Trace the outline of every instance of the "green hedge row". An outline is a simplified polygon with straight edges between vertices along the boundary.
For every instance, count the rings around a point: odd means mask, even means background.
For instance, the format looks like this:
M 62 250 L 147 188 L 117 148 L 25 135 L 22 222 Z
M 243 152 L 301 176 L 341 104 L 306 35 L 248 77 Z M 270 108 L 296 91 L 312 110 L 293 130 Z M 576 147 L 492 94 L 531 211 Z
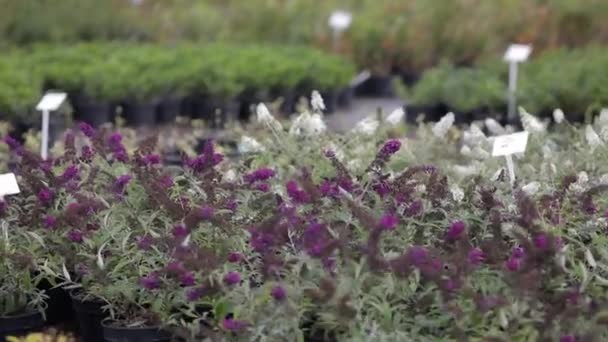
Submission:
M 567 113 L 579 116 L 588 110 L 608 106 L 608 47 L 590 47 L 578 50 L 559 50 L 547 53 L 520 65 L 518 84 L 518 103 L 530 111 L 538 113 L 549 113 L 556 108 L 561 108 Z M 458 68 L 448 63 L 444 63 L 424 73 L 422 78 L 410 91 L 410 103 L 419 106 L 434 106 L 441 104 L 457 112 L 466 113 L 477 109 L 504 110 L 506 104 L 508 77 L 508 65 L 504 63 L 483 64 L 474 69 L 470 68 Z
M 202 94 L 225 99 L 235 97 L 245 91 L 270 92 L 300 88 L 327 91 L 336 90 L 348 85 L 355 72 L 354 66 L 342 58 L 309 48 L 296 46 L 259 45 L 243 46 L 212 44 L 201 46 L 186 44 L 170 46 L 117 43 L 88 43 L 69 46 L 36 45 L 25 49 L 14 50 L 0 57 L 0 111 L 14 115 L 31 108 L 38 99 L 44 88 L 61 89 L 73 94 L 83 95 L 101 101 L 116 101 L 131 99 L 146 101 L 168 96 L 184 96 L 192 94 Z

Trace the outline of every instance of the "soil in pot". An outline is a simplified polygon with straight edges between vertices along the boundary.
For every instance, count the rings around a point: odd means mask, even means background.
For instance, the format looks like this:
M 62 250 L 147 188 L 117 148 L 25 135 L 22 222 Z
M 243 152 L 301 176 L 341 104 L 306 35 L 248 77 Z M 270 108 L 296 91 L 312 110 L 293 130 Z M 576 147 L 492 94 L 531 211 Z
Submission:
M 70 293 L 72 301 L 72 306 L 76 315 L 79 327 L 79 334 L 84 342 L 103 342 L 103 331 L 101 323 L 107 316 L 103 311 L 102 306 L 103 308 L 104 302 L 92 300 L 87 301 L 83 300 L 81 296 L 77 293 Z
M 130 102 L 126 102 L 123 107 L 123 114 L 126 120 L 127 125 L 135 127 L 148 126 L 153 126 L 156 122 L 156 110 L 158 103 L 157 101 L 147 101 L 143 102 L 137 101 Z
M 120 327 L 112 324 L 112 322 L 102 322 L 103 330 L 103 336 L 106 342 L 171 342 L 171 334 L 163 330 L 159 327 Z
M 174 123 L 177 117 L 180 113 L 181 104 L 182 100 L 176 97 L 165 97 L 159 104 L 157 108 L 157 121 L 161 123 Z
M 22 336 L 32 332 L 40 331 L 44 326 L 44 320 L 42 316 L 39 312 L 28 312 L 26 313 L 8 316 L 0 316 L 0 340 L 3 341 L 6 336 Z
M 114 106 L 108 102 L 98 101 L 82 96 L 75 96 L 70 99 L 75 112 L 74 117 L 76 121 L 82 121 L 88 123 L 93 126 L 97 127 L 109 122 L 113 122 L 114 110 Z

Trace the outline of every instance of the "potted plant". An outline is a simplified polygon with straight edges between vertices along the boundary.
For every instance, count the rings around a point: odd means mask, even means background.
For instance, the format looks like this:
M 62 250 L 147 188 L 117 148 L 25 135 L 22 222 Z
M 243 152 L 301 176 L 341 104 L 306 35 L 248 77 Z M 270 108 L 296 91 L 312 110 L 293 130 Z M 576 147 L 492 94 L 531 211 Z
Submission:
M 27 221 L 27 207 L 31 208 L 31 203 L 26 199 L 14 197 L 0 200 L 0 223 L 2 233 L 0 239 L 0 269 L 2 273 L 0 284 L 0 338 L 5 338 L 6 336 L 21 335 L 41 329 L 44 324 L 44 315 L 46 296 L 44 292 L 37 288 L 37 284 L 42 278 L 38 268 L 38 256 L 44 254 L 44 242 L 37 234 L 28 232 Z

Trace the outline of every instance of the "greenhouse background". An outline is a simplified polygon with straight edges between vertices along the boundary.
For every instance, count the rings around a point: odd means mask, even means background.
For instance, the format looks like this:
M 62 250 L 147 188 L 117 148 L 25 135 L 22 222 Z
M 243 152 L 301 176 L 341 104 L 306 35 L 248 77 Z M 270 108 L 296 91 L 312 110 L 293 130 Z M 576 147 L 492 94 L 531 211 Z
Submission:
M 605 304 L 608 293 L 608 110 L 608 0 L 0 0 L 0 341 L 182 341 L 603 341 L 608 339 Z

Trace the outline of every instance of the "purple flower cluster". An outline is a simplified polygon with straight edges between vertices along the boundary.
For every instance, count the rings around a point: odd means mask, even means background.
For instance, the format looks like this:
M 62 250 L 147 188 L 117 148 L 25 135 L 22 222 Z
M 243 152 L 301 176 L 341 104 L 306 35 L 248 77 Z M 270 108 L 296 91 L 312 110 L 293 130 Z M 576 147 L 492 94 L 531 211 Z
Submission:
M 458 220 L 451 223 L 451 224 L 447 231 L 446 235 L 446 239 L 449 241 L 454 241 L 458 240 L 463 237 L 464 234 L 466 229 L 466 226 L 464 222 Z
M 161 159 L 159 155 L 157 154 L 148 154 L 142 158 L 142 161 L 143 165 L 147 166 L 151 166 L 160 164 L 161 163 Z
M 517 247 L 512 250 L 511 255 L 507 261 L 505 262 L 505 266 L 509 271 L 514 272 L 519 270 L 523 262 L 523 259 L 525 255 L 525 253 L 524 249 L 520 247 Z
M 296 203 L 306 203 L 310 201 L 310 195 L 299 187 L 298 183 L 292 180 L 287 182 L 286 187 L 287 193 L 290 198 Z
M 54 197 L 54 195 L 52 191 L 48 188 L 43 188 L 38 192 L 37 197 L 39 202 L 43 205 L 47 205 L 51 203 Z
M 185 238 L 188 234 L 189 233 L 187 227 L 183 224 L 180 223 L 180 224 L 175 225 L 172 230 L 172 235 L 176 238 Z
M 393 139 L 386 142 L 381 149 L 378 154 L 378 158 L 383 160 L 387 160 L 401 148 L 401 143 L 399 140 Z
M 171 176 L 169 175 L 163 175 L 159 180 L 159 184 L 163 186 L 165 188 L 171 188 L 174 184 L 174 182 Z
M 202 154 L 198 155 L 196 158 L 192 159 L 186 161 L 186 165 L 195 172 L 199 173 L 204 171 L 217 165 L 223 161 L 224 157 L 221 153 L 215 153 L 214 148 L 213 140 L 209 140 L 205 142 Z
M 257 190 L 265 193 L 270 191 L 270 185 L 267 183 L 260 183 L 256 185 L 256 188 Z
M 244 176 L 244 180 L 249 183 L 254 183 L 260 181 L 265 181 L 275 176 L 275 171 L 269 168 L 260 168 Z
M 110 135 L 108 139 L 108 145 L 113 154 L 114 159 L 121 162 L 126 163 L 128 160 L 128 156 L 125 148 L 122 142 L 123 138 L 121 134 L 116 132 Z
M 243 257 L 242 254 L 241 254 L 237 252 L 230 252 L 227 259 L 230 263 L 237 263 L 241 261 Z
M 385 230 L 394 230 L 396 227 L 398 223 L 398 217 L 393 214 L 384 214 L 380 219 L 378 223 L 378 228 Z
M 44 228 L 51 230 L 55 228 L 56 228 L 57 220 L 57 218 L 51 215 L 46 215 L 43 219 L 43 224 Z
M 214 214 L 215 211 L 213 207 L 209 206 L 203 206 L 200 210 L 200 214 L 202 219 L 205 220 L 209 220 L 213 218 Z
M 8 135 L 4 138 L 4 143 L 9 146 L 10 150 L 13 152 L 17 153 L 19 155 L 21 154 L 22 148 L 21 144 L 15 139 L 12 137 Z
M 147 276 L 140 278 L 139 282 L 140 286 L 141 286 L 146 289 L 151 290 L 160 288 L 160 281 L 159 277 L 157 273 L 153 272 L 154 273 L 151 273 Z
M 92 160 L 94 156 L 94 152 L 92 148 L 90 146 L 86 145 L 81 148 L 81 159 L 84 161 L 90 161 Z
M 287 296 L 286 290 L 280 285 L 277 285 L 272 288 L 271 293 L 272 297 L 277 301 L 284 301 Z
M 225 318 L 222 322 L 222 327 L 226 330 L 235 332 L 238 331 L 245 329 L 249 325 L 247 322 L 240 320 L 236 320 L 232 318 Z
M 468 256 L 469 263 L 473 265 L 478 265 L 485 261 L 485 255 L 483 251 L 479 248 L 476 247 L 469 251 Z
M 80 124 L 79 122 L 79 128 L 82 133 L 87 137 L 90 138 L 94 137 L 95 133 L 95 129 L 92 126 L 85 122 L 81 122 Z
M 149 250 L 152 246 L 153 242 L 154 242 L 152 237 L 149 235 L 145 235 L 140 237 L 137 239 L 137 245 L 139 249 L 144 250 Z
M 78 167 L 74 165 L 69 165 L 64 171 L 61 176 L 62 180 L 65 182 L 67 182 L 78 178 L 78 171 L 79 173 Z
M 234 271 L 230 271 L 224 276 L 223 280 L 226 285 L 231 286 L 238 284 L 241 280 L 241 277 L 239 273 Z
M 77 243 L 82 243 L 84 239 L 83 236 L 84 238 L 82 231 L 77 229 L 72 229 L 74 230 L 70 230 L 67 234 L 67 238 L 72 242 Z
M 113 184 L 112 188 L 114 192 L 118 195 L 120 195 L 124 194 L 125 189 L 128 184 L 132 179 L 132 176 L 126 174 L 124 175 L 119 176 Z
M 422 200 L 415 200 L 407 207 L 405 211 L 405 215 L 408 217 L 416 217 L 420 216 L 423 212 L 424 210 L 424 206 Z

